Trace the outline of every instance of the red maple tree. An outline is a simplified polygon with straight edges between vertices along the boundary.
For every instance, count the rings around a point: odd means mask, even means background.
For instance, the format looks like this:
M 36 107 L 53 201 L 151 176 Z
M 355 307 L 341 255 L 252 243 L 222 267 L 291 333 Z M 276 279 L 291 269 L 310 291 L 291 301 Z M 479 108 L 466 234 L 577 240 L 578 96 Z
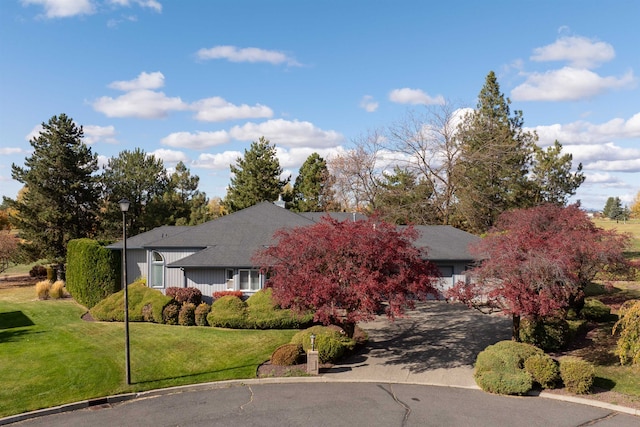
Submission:
M 356 322 L 370 320 L 378 313 L 386 301 L 385 313 L 391 319 L 404 313 L 405 309 L 414 307 L 414 300 L 425 300 L 428 295 L 439 295 L 437 287 L 439 271 L 433 264 L 425 260 L 426 253 L 415 247 L 413 243 L 417 237 L 417 231 L 411 227 L 401 229 L 393 225 L 373 219 L 340 222 L 327 217 L 312 226 L 281 230 L 275 234 L 277 244 L 263 249 L 253 259 L 269 276 L 267 286 L 271 287 L 273 297 L 280 306 L 301 312 L 311 310 L 315 311 L 315 320 L 325 324 L 342 324 L 347 332 L 351 333 Z
M 629 241 L 629 236 L 597 227 L 577 205 L 561 206 L 548 204 L 532 208 L 505 212 L 499 218 L 496 225 L 487 236 L 470 249 L 481 261 L 470 273 L 472 280 L 468 283 L 459 282 L 447 292 L 447 296 L 479 309 L 499 310 L 513 317 L 512 339 L 519 340 L 519 325 L 521 316 L 533 319 L 555 314 L 575 303 L 580 309 L 584 299 L 583 288 L 599 274 L 619 273 L 628 269 L 629 265 L 622 254 Z

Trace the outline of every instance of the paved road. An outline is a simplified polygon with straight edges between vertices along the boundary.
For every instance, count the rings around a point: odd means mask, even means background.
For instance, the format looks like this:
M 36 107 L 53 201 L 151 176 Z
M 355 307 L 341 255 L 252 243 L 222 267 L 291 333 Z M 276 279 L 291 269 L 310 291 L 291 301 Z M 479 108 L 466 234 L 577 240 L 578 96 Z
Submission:
M 24 427 L 51 426 L 79 427 L 146 426 L 339 426 L 555 426 L 639 427 L 640 421 L 638 417 L 583 405 L 532 397 L 510 397 L 491 395 L 478 390 L 444 387 L 402 384 L 348 383 L 306 383 L 238 385 L 217 389 L 185 392 L 144 398 L 115 405 L 64 413 L 25 421 L 13 425 Z

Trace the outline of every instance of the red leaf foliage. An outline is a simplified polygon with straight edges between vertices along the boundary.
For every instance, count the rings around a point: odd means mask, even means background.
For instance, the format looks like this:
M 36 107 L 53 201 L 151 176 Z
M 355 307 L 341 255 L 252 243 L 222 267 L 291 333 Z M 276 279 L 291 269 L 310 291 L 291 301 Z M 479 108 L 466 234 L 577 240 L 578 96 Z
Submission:
M 508 314 L 533 318 L 552 314 L 568 305 L 569 298 L 579 295 L 587 284 L 599 273 L 626 271 L 629 266 L 622 253 L 629 241 L 629 236 L 598 228 L 578 206 L 541 205 L 537 207 L 506 212 L 500 216 L 495 228 L 471 250 L 484 260 L 470 272 L 474 280 L 470 284 L 459 283 L 447 293 L 448 297 L 459 300 L 475 307 L 483 306 L 497 308 Z
M 387 302 L 386 314 L 390 319 L 403 314 L 406 308 L 413 308 L 415 299 L 423 300 L 430 294 L 437 296 L 438 269 L 430 262 L 424 260 L 424 253 L 413 245 L 418 233 L 412 228 L 399 229 L 393 225 L 373 219 L 340 222 L 327 217 L 311 226 L 276 232 L 277 244 L 269 247 L 257 254 L 253 261 L 269 274 L 268 284 L 273 290 L 273 297 L 280 306 L 298 311 L 315 310 L 315 320 L 325 324 L 345 322 L 350 323 L 372 319 L 382 306 L 382 302 Z

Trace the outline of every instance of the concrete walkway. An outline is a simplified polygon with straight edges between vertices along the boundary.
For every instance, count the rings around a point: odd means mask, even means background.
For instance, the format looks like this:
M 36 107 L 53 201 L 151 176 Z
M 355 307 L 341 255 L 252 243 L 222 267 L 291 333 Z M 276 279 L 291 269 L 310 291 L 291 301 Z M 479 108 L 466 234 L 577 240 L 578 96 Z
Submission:
M 507 316 L 493 315 L 484 315 L 459 304 L 432 301 L 418 304 L 416 309 L 406 313 L 405 317 L 390 321 L 384 316 L 360 325 L 369 335 L 369 344 L 364 351 L 349 358 L 322 374 L 328 379 L 453 386 L 467 388 L 477 388 L 473 375 L 473 366 L 478 353 L 489 345 L 502 340 L 510 339 L 510 320 Z

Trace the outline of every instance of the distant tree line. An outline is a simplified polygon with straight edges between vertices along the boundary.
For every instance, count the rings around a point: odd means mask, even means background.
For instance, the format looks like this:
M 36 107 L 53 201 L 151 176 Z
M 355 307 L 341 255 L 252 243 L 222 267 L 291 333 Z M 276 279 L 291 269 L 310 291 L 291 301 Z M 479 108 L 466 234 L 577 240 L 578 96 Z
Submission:
M 463 113 L 446 104 L 419 114 L 410 112 L 403 120 L 354 140 L 352 149 L 326 160 L 315 152 L 306 159 L 293 183 L 284 175 L 276 155 L 276 147 L 263 137 L 251 144 L 230 168 L 232 175 L 225 197 L 210 199 L 199 188 L 199 177 L 192 174 L 184 163 L 179 162 L 173 171 L 168 171 L 162 160 L 138 148 L 121 152 L 99 170 L 96 154 L 83 141 L 83 129 L 64 114 L 52 117 L 39 134 L 30 141 L 33 151 L 22 166 L 12 165 L 12 177 L 24 185 L 16 199 L 5 198 L 2 206 L 13 228 L 20 231 L 22 259 L 45 258 L 54 263 L 64 263 L 67 241 L 87 237 L 110 241 L 120 238 L 122 222 L 118 201 L 126 197 L 131 203 L 127 229 L 133 235 L 164 225 L 195 225 L 264 201 L 282 200 L 293 211 L 342 211 L 377 212 L 381 218 L 395 224 L 450 224 L 479 234 L 488 231 L 502 212 L 550 203 L 563 206 L 584 180 L 581 164 L 572 173 L 572 155 L 561 153 L 562 145 L 558 142 L 544 150 L 537 145 L 537 134 L 525 130 L 521 111 L 510 112 L 510 101 L 501 93 L 495 74 L 490 71 L 480 92 L 476 108 Z

